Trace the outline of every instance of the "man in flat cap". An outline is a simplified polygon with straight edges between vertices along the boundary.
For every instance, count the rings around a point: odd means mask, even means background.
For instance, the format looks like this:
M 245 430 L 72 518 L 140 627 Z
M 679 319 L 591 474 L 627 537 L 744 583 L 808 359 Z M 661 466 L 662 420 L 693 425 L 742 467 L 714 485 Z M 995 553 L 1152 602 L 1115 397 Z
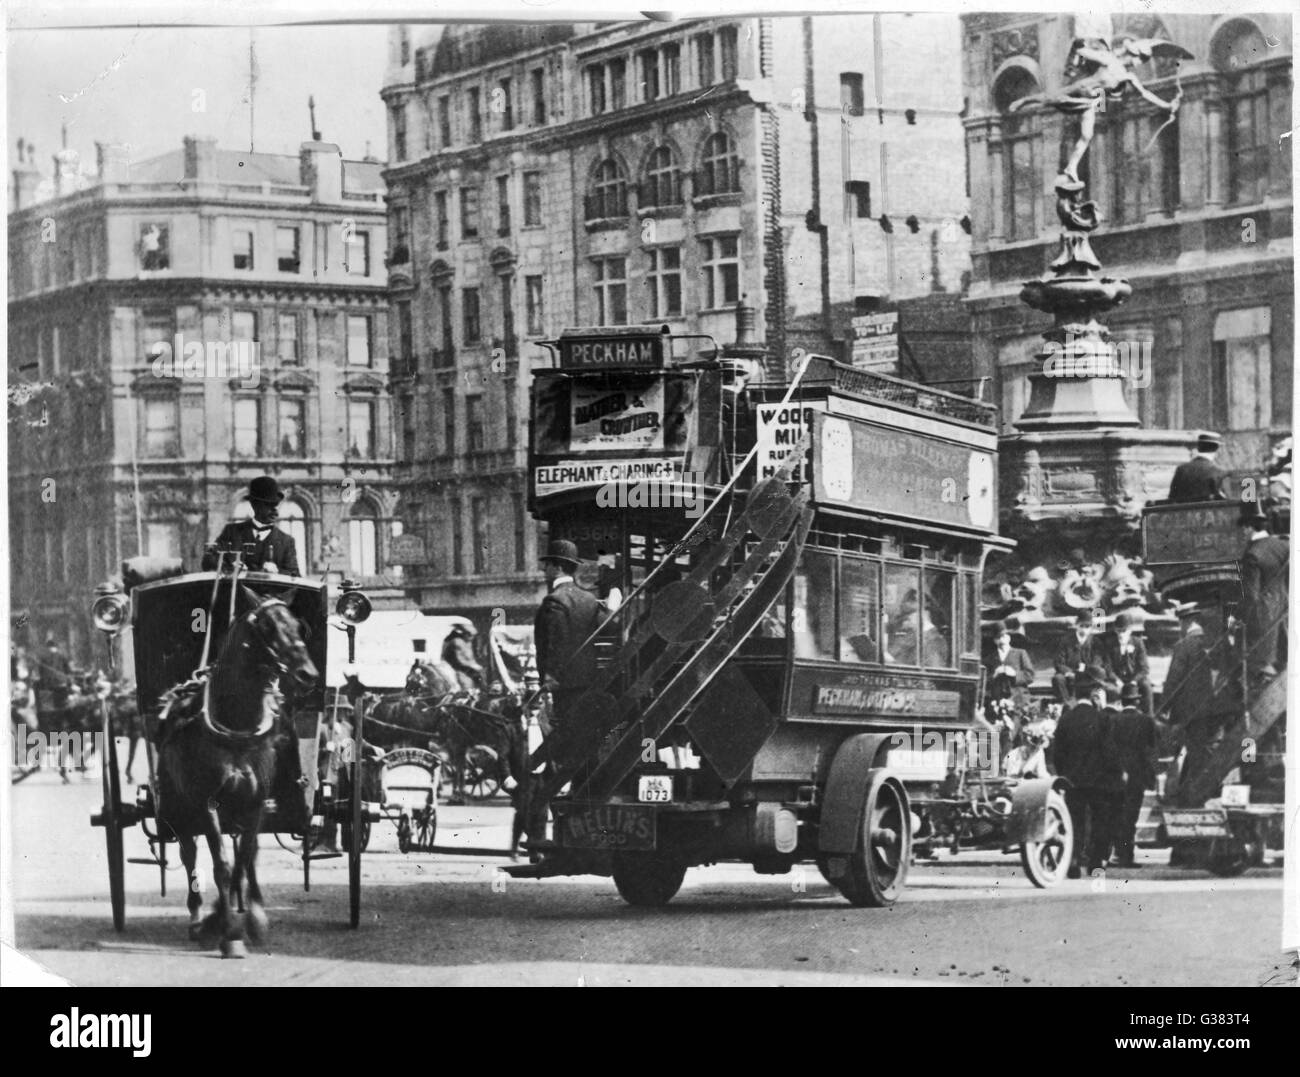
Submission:
M 252 517 L 227 524 L 205 554 L 201 565 L 205 571 L 216 569 L 220 561 L 219 551 L 245 551 L 245 547 L 252 547 L 251 552 L 244 552 L 244 564 L 250 571 L 269 572 L 296 577 L 300 574 L 294 538 L 274 526 L 278 518 L 278 507 L 285 497 L 274 477 L 264 475 L 253 479 L 249 486 L 249 499 L 253 512 Z
M 553 540 L 542 560 L 549 590 L 535 617 L 535 644 L 537 665 L 542 687 L 551 693 L 553 703 L 551 722 L 553 727 L 561 725 L 568 716 L 574 701 L 592 685 L 597 673 L 594 648 L 588 648 L 577 660 L 573 660 L 586 640 L 594 633 L 603 619 L 601 605 L 593 594 L 577 586 L 573 575 L 579 564 L 578 549 L 572 541 Z
M 1178 466 L 1172 480 L 1168 500 L 1177 503 L 1192 503 L 1226 499 L 1221 487 L 1225 474 L 1215 463 L 1215 456 L 1220 446 L 1219 438 L 1212 434 L 1202 434 L 1198 437 L 1196 454 L 1192 459 Z

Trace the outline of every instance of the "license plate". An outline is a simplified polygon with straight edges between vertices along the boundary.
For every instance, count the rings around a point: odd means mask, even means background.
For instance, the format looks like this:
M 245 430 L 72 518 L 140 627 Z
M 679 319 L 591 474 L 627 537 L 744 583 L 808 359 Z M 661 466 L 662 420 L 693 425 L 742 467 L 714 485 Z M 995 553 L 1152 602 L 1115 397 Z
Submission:
M 1251 787 L 1247 785 L 1224 785 L 1221 790 L 1220 803 L 1226 807 L 1247 807 L 1250 802 Z
M 673 800 L 673 780 L 671 776 L 661 775 L 641 775 L 638 779 L 638 801 L 642 803 L 667 803 Z
M 1227 813 L 1218 809 L 1182 809 L 1176 810 L 1164 809 L 1162 821 L 1169 838 L 1179 838 L 1228 837 L 1230 833 L 1227 823 Z
M 656 816 L 652 809 L 635 805 L 607 804 L 586 809 L 576 810 L 564 816 L 560 832 L 563 846 L 574 848 L 630 850 L 653 850 L 656 846 Z
M 887 756 L 887 769 L 913 777 L 934 780 L 941 780 L 946 777 L 948 769 L 948 753 L 946 748 L 935 748 L 921 750 L 898 748 L 890 751 Z

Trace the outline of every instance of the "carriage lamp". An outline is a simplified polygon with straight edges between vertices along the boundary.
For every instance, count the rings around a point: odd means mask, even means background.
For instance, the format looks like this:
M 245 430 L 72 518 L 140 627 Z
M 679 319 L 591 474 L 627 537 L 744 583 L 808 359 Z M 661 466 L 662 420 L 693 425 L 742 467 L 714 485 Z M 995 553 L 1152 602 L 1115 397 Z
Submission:
M 120 632 L 125 622 L 129 602 L 117 586 L 111 583 L 100 584 L 96 589 L 97 598 L 92 607 L 92 621 L 98 629 L 108 635 L 115 635 Z
M 355 581 L 346 578 L 342 583 L 342 592 L 336 604 L 336 613 L 349 625 L 358 625 L 369 618 L 372 607 L 371 602 Z

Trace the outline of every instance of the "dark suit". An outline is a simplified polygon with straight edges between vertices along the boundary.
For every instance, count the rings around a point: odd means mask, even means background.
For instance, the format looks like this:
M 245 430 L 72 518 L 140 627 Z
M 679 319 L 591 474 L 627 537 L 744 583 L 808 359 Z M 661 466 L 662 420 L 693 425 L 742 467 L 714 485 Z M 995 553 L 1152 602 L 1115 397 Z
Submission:
M 1058 723 L 1053 744 L 1055 769 L 1072 784 L 1065 795 L 1074 825 L 1074 865 L 1083 864 L 1089 871 L 1106 863 L 1114 827 L 1113 821 L 1123 789 L 1122 771 L 1119 766 L 1112 728 L 1112 712 L 1101 712 L 1091 702 L 1083 702 L 1067 710 Z
M 1135 636 L 1130 637 L 1130 651 L 1122 654 L 1117 634 L 1107 634 L 1105 648 L 1105 662 L 1110 672 L 1121 684 L 1135 683 L 1139 689 L 1144 713 L 1153 714 L 1153 699 L 1149 673 L 1149 662 L 1144 642 Z
M 517 784 L 511 795 L 515 812 L 512 827 L 512 853 L 522 837 L 525 833 L 530 841 L 545 840 L 548 805 L 541 795 L 544 774 L 535 774 L 529 765 L 530 757 L 527 727 L 522 717 L 515 717 L 508 728 L 506 749 L 502 762 L 502 778 L 514 778 Z M 544 738 L 551 732 L 544 709 L 539 716 L 539 726 Z
M 564 721 L 574 700 L 591 687 L 597 673 L 594 647 L 586 649 L 576 661 L 570 661 L 601 623 L 603 612 L 597 598 L 570 581 L 560 584 L 544 598 L 535 617 L 534 634 L 538 672 L 544 686 L 551 688 L 555 709 L 552 720 L 557 725 Z
M 1169 502 L 1192 503 L 1226 499 L 1221 487 L 1225 474 L 1210 458 L 1200 455 L 1178 466 L 1173 477 L 1168 498 Z
M 1289 546 L 1284 539 L 1270 535 L 1250 542 L 1240 564 L 1244 601 L 1244 619 L 1247 631 L 1247 646 L 1251 655 L 1250 665 L 1252 669 L 1275 664 L 1278 659 L 1278 638 L 1285 625 L 1278 620 L 1288 609 Z
M 1118 765 L 1123 773 L 1123 789 L 1114 822 L 1115 826 L 1113 841 L 1116 859 L 1123 864 L 1132 864 L 1134 857 L 1135 832 L 1146 790 L 1155 786 L 1156 732 L 1154 719 L 1131 707 L 1127 707 L 1112 719 L 1113 735 Z
M 1011 699 L 1016 707 L 1028 707 L 1030 703 L 1028 689 L 1036 676 L 1035 670 L 1026 652 L 1020 648 L 1010 647 L 1004 660 L 999 658 L 996 649 L 987 656 L 984 663 L 988 674 L 988 701 Z M 1008 665 L 1015 671 L 1014 675 L 993 672 L 1001 665 Z
M 252 520 L 247 519 L 225 525 L 215 542 L 215 546 L 222 551 L 242 551 L 244 544 L 250 544 L 256 548 L 245 560 L 245 566 L 252 571 L 262 571 L 262 565 L 272 561 L 280 574 L 297 577 L 300 573 L 294 538 L 273 525 L 265 538 L 259 541 L 256 536 Z M 206 572 L 217 568 L 220 559 L 211 551 L 204 553 L 202 567 Z
M 1052 681 L 1058 700 L 1063 703 L 1074 702 L 1074 679 L 1081 669 L 1097 662 L 1106 667 L 1107 659 L 1104 646 L 1098 636 L 1090 635 L 1081 644 L 1072 632 L 1058 652 L 1055 659 L 1055 674 Z

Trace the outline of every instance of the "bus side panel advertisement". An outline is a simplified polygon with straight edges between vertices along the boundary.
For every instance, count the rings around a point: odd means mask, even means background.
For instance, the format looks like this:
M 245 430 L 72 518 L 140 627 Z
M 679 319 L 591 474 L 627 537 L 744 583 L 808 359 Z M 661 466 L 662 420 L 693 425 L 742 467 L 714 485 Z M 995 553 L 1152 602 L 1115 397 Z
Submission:
M 909 431 L 884 427 L 841 416 L 819 414 L 814 416 L 813 469 L 813 498 L 826 505 L 846 504 L 858 509 L 947 525 L 989 531 L 996 529 L 996 464 L 992 454 Z

